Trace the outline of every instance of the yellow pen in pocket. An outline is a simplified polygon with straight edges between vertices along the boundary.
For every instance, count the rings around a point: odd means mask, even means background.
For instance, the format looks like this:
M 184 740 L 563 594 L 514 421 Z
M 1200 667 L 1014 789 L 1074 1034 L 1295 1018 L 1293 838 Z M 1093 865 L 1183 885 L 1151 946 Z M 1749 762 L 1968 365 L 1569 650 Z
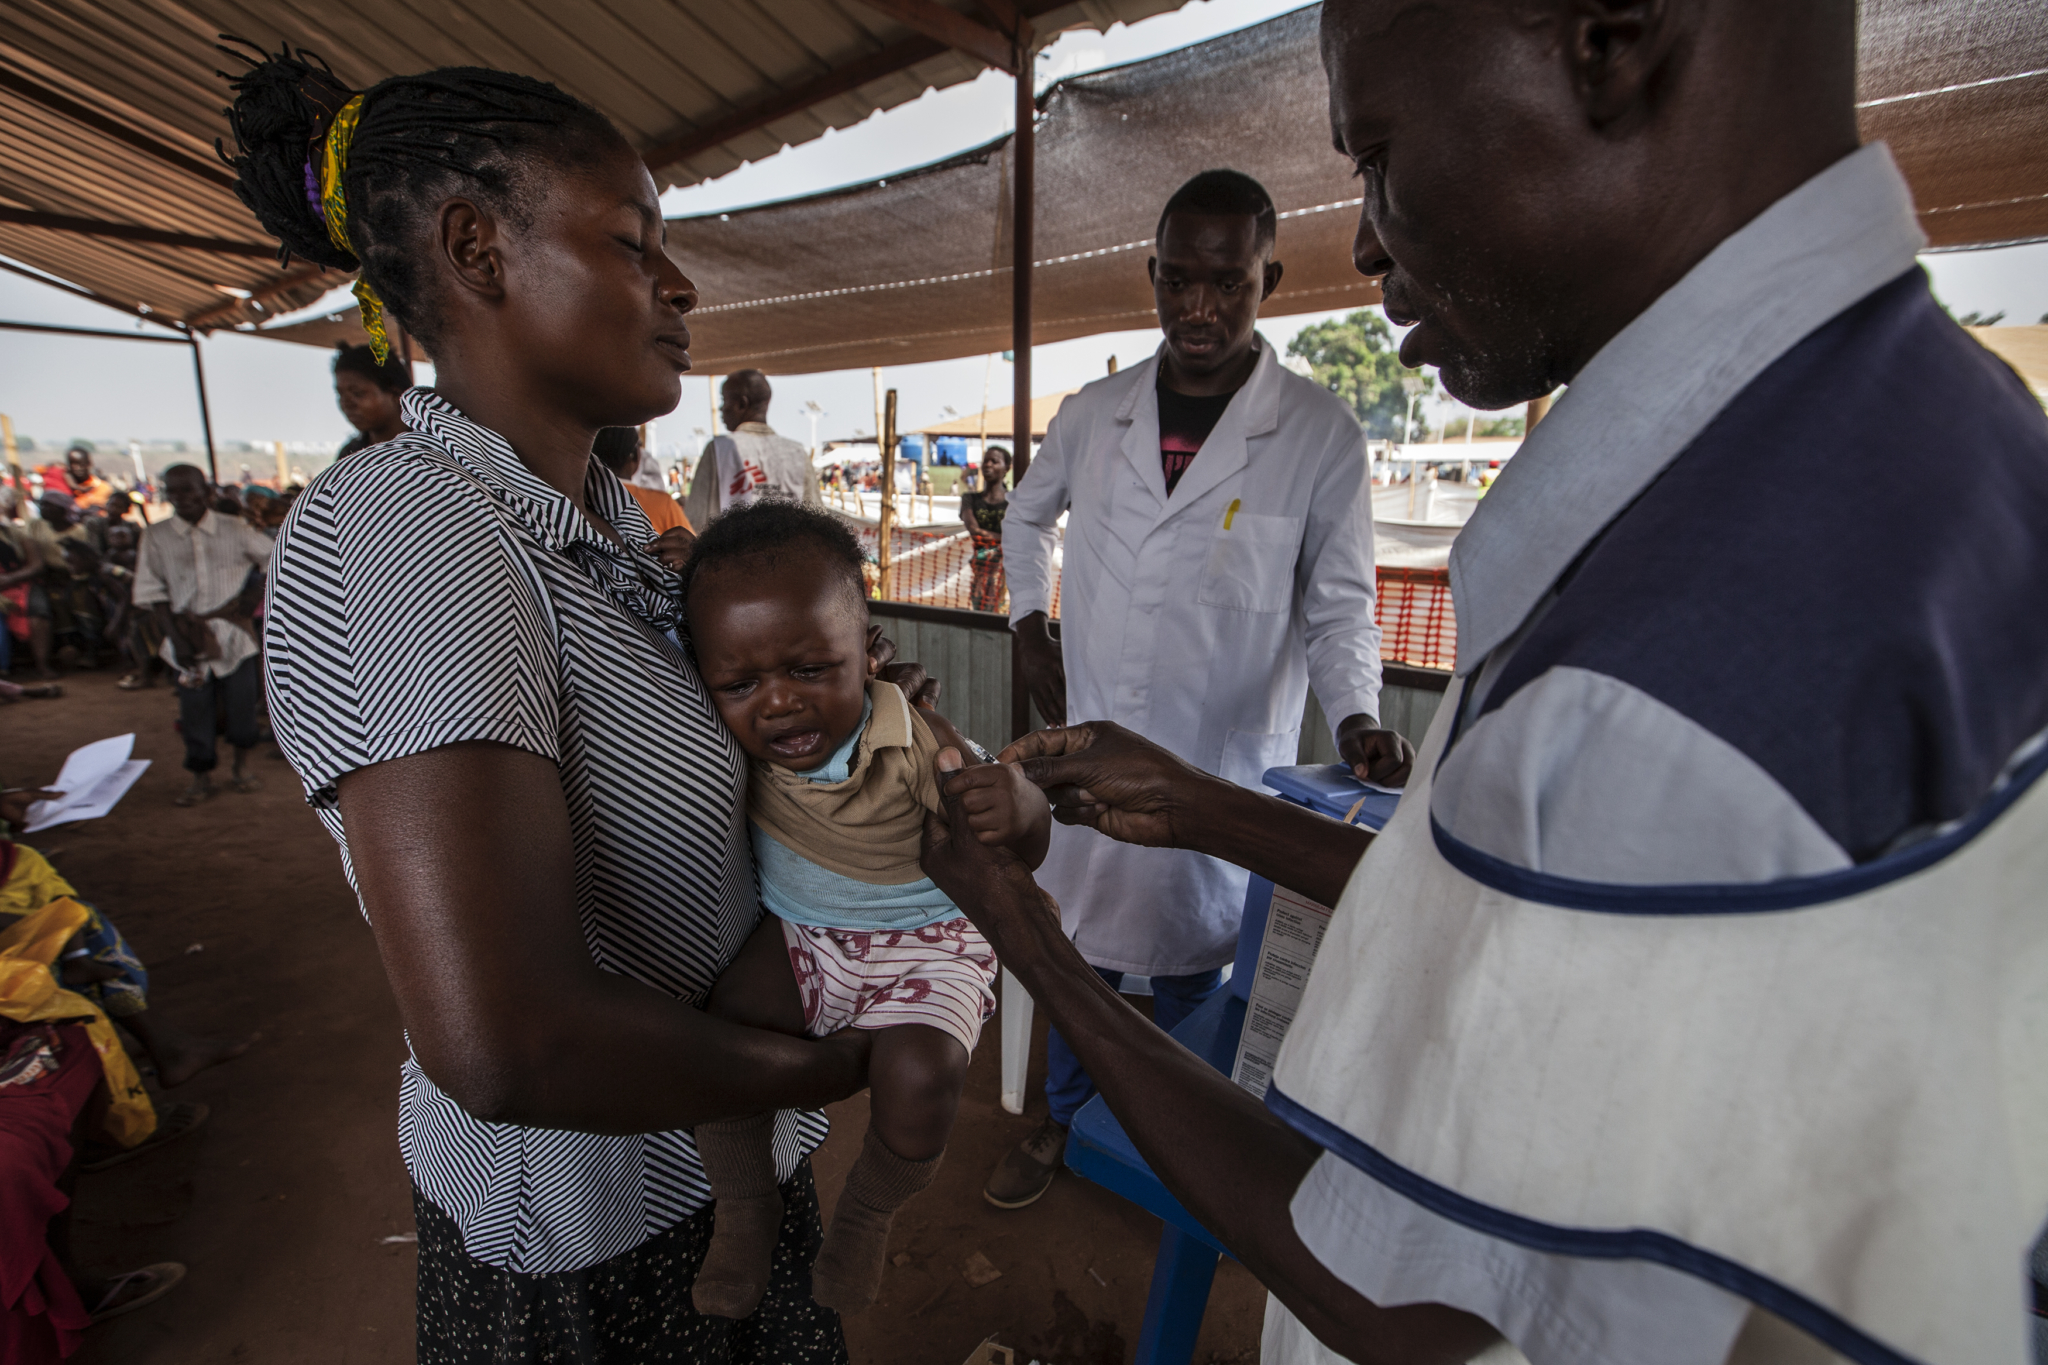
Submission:
M 1233 499 L 1226 510 L 1226 514 L 1223 524 L 1223 529 L 1227 531 L 1231 529 L 1232 519 L 1241 506 L 1241 499 Z

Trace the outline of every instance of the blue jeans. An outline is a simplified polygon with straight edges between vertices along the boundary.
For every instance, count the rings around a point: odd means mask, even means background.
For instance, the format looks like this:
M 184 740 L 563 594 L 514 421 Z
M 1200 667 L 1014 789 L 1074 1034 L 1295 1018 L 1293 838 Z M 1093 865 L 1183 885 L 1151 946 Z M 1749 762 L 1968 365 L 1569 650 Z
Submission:
M 1048 1074 L 1046 1089 L 1052 1120 L 1069 1127 L 1076 1112 L 1095 1094 L 1095 1086 L 1078 1059 L 1055 1027 L 1048 1032 Z M 1221 969 L 1206 972 L 1182 976 L 1155 976 L 1150 978 L 1154 997 L 1154 1023 L 1169 1033 L 1221 987 Z M 1125 973 L 1097 967 L 1097 973 L 1113 989 L 1119 989 Z

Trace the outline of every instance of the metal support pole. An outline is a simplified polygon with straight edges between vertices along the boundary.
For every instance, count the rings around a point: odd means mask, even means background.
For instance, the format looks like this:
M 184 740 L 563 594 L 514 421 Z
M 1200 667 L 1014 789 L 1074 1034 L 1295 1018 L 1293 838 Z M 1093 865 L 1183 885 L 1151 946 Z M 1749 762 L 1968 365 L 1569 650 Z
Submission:
M 200 411 L 206 446 L 209 480 L 218 484 L 217 461 L 202 356 L 197 333 L 189 330 L 185 334 L 192 352 Z
M 1033 87 L 1033 61 L 1027 31 L 1020 22 L 1016 45 L 1013 215 L 1013 403 L 1012 486 L 1020 486 L 1030 464 L 1032 427 L 1031 406 L 1032 287 L 1033 236 L 1035 189 L 1035 103 Z

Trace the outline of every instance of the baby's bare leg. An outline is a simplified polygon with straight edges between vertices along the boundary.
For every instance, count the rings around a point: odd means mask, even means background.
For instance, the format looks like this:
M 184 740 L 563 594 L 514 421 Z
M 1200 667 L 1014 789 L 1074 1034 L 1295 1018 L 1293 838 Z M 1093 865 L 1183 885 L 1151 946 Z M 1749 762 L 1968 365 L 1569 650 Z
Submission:
M 742 1319 L 754 1311 L 765 1291 L 784 1209 L 776 1182 L 772 1150 L 774 1112 L 698 1125 L 693 1136 L 716 1202 L 712 1240 L 691 1290 L 694 1303 L 700 1313 Z M 745 1026 L 803 1036 L 803 1012 L 780 921 L 769 915 L 716 983 L 705 1009 L 712 1015 Z
M 955 1115 L 969 1060 L 968 1050 L 948 1033 L 924 1025 L 905 1024 L 878 1031 L 871 1059 L 871 1124 L 861 1153 L 849 1173 L 813 1273 L 813 1295 L 820 1304 L 844 1312 L 858 1311 L 874 1303 L 883 1273 L 888 1235 L 895 1211 L 930 1184 L 936 1174 Z
M 970 1059 L 967 1049 L 952 1035 L 925 1025 L 905 1024 L 878 1031 L 870 1061 L 871 1125 L 890 1151 L 909 1162 L 936 1158 L 945 1148 L 955 1117 Z

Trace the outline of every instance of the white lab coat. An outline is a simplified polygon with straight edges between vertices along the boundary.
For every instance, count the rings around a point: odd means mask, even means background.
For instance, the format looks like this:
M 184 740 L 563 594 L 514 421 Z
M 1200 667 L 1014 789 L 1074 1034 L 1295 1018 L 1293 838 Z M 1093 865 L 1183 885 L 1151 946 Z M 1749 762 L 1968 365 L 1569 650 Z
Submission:
M 1060 608 L 1069 722 L 1111 719 L 1232 782 L 1257 788 L 1266 769 L 1295 762 L 1309 679 L 1333 725 L 1354 713 L 1377 717 L 1380 682 L 1369 472 L 1362 431 L 1346 405 L 1322 388 L 1284 369 L 1262 338 L 1257 364 L 1169 498 L 1161 465 L 1156 380 L 1158 358 L 1090 385 L 1064 402 L 1010 504 L 1003 535 L 1013 621 L 1048 607 L 1057 518 L 1069 511 Z M 1064 927 L 1091 964 L 1146 975 L 1183 975 L 1219 967 L 1233 958 L 1247 873 L 1196 852 L 1134 848 L 1085 829 L 1057 826 L 1040 881 L 1062 906 Z

